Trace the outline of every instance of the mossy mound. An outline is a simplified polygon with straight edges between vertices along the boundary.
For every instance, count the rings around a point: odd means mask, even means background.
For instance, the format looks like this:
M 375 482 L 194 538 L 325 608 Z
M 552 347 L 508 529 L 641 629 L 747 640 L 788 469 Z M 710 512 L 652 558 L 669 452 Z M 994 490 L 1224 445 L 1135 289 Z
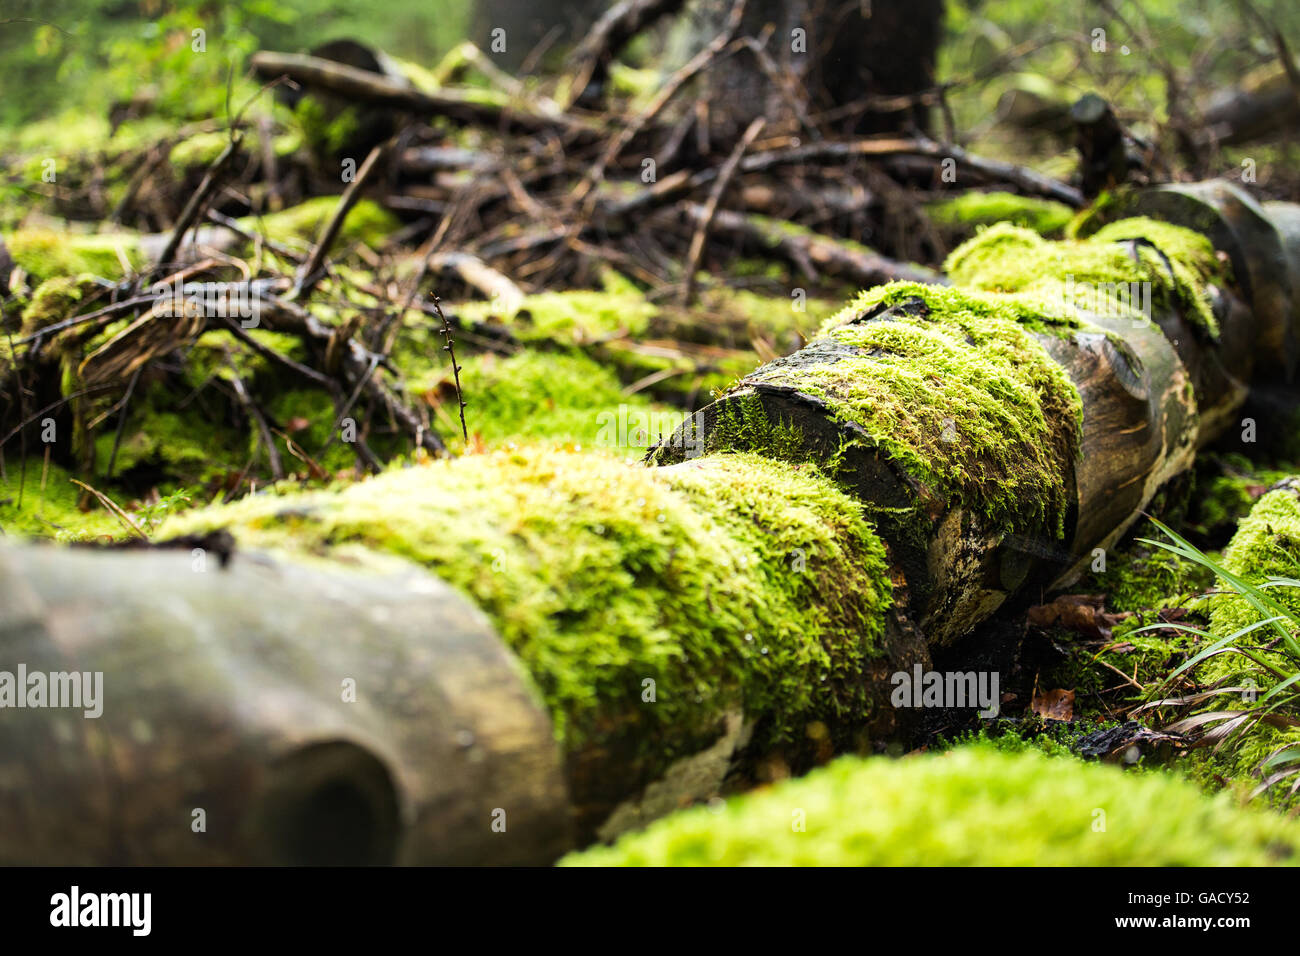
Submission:
M 476 321 L 505 319 L 512 333 L 521 341 L 548 341 L 579 345 L 594 343 L 611 337 L 643 335 L 657 309 L 636 289 L 614 290 L 573 290 L 539 293 L 526 296 L 517 312 L 504 316 L 495 302 L 469 302 L 457 308 L 463 318 Z
M 1048 242 L 1034 231 L 1005 223 L 988 228 L 950 253 L 944 267 L 957 284 L 990 291 L 1034 293 L 1091 309 L 1137 310 L 1136 296 L 1130 295 L 1130 283 L 1149 283 L 1152 308 L 1179 310 L 1191 323 L 1214 337 L 1219 333 L 1207 288 L 1209 284 L 1226 282 L 1228 267 L 1217 259 L 1209 239 L 1191 230 L 1144 218 L 1130 218 L 1104 226 L 1087 239 Z
M 548 353 L 526 350 L 508 357 L 486 354 L 465 358 L 459 378 L 470 404 L 466 411 L 470 432 L 490 444 L 507 439 L 568 441 L 583 447 L 598 445 L 612 450 L 622 447 L 640 456 L 649 445 L 656 421 L 670 433 L 683 415 L 655 405 L 640 395 L 624 395 L 620 381 L 608 368 L 581 354 Z M 439 406 L 448 419 L 441 427 L 444 434 L 459 432 L 454 390 L 450 390 L 450 369 L 433 367 L 420 379 L 417 387 L 431 388 L 444 397 Z
M 1300 863 L 1300 824 L 1238 807 L 1226 796 L 1209 798 L 1187 783 L 1161 773 L 1136 773 L 1031 753 L 1005 754 L 986 746 L 972 746 L 941 754 L 892 759 L 843 758 L 805 777 L 729 801 L 719 812 L 703 807 L 676 814 L 614 844 L 566 857 L 565 865 L 1055 866 L 1226 866 Z
M 1029 229 L 1045 237 L 1059 237 L 1075 213 L 1070 207 L 1055 201 L 998 191 L 986 192 L 970 191 L 956 196 L 937 199 L 926 204 L 926 212 L 935 223 L 954 231 L 969 233 L 979 226 L 987 226 L 1002 222 Z
M 71 481 L 71 474 L 52 461 L 46 469 L 41 451 L 29 448 L 25 469 L 21 467 L 15 449 L 8 451 L 3 475 L 0 481 L 0 535 L 74 541 L 102 537 L 121 537 L 125 532 L 121 523 L 97 504 L 84 513 L 77 505 L 81 489 Z
M 1223 554 L 1224 567 L 1255 585 L 1275 578 L 1300 580 L 1300 479 L 1292 478 L 1259 499 Z M 1244 786 L 1256 787 L 1261 781 L 1260 763 L 1282 746 L 1300 747 L 1300 728 L 1272 726 L 1261 722 L 1207 756 L 1200 776 L 1236 780 Z M 1198 680 L 1207 685 L 1243 686 L 1256 689 L 1246 696 L 1258 699 L 1278 684 L 1278 677 L 1238 654 L 1223 654 L 1207 660 L 1198 670 Z M 1245 599 L 1230 592 L 1209 597 L 1211 631 L 1217 638 L 1226 636 L 1264 618 Z M 1295 674 L 1298 661 L 1285 655 L 1276 642 L 1277 634 L 1271 629 L 1260 629 L 1234 642 L 1282 674 Z M 1300 585 L 1273 587 L 1268 591 L 1292 616 L 1285 625 L 1295 636 L 1300 618 Z M 1300 794 L 1291 792 L 1292 779 L 1266 790 L 1268 801 L 1282 808 L 1300 806 Z M 1244 699 L 1236 695 L 1216 699 L 1214 707 L 1241 708 Z M 1279 713 L 1293 718 L 1297 716 L 1293 706 L 1284 706 Z
M 1300 579 L 1300 483 L 1300 479 L 1292 479 L 1292 487 L 1280 487 L 1262 496 L 1242 522 L 1223 556 L 1224 567 L 1256 585 L 1272 578 Z M 1225 594 L 1212 599 L 1212 627 L 1216 634 L 1225 635 L 1260 619 L 1260 614 L 1240 596 Z M 1272 595 L 1300 619 L 1300 587 L 1280 587 L 1271 590 Z
M 5 237 L 4 243 L 14 260 L 29 276 L 29 284 L 36 285 L 50 278 L 88 274 L 111 280 L 121 279 L 126 273 L 124 263 L 132 270 L 140 269 L 145 261 L 136 236 L 131 233 L 78 234 L 46 229 L 23 229 Z
M 1067 499 L 1064 471 L 1076 457 L 1083 411 L 1077 389 L 1026 326 L 1046 327 L 1045 313 L 1020 300 L 909 283 L 896 283 L 865 293 L 825 324 L 810 348 L 824 352 L 824 360 L 813 363 L 778 360 L 745 379 L 745 384 L 792 388 L 822 401 L 834 416 L 853 427 L 859 438 L 884 452 L 899 466 L 948 504 L 958 503 L 987 515 L 995 526 L 1014 531 L 1063 533 Z
M 32 336 L 44 329 L 71 316 L 87 297 L 93 294 L 98 283 L 94 276 L 86 274 L 77 276 L 59 276 L 42 281 L 21 313 L 20 335 L 24 338 Z
M 311 199 L 285 210 L 260 216 L 248 216 L 238 220 L 240 228 L 250 233 L 263 234 L 275 241 L 298 244 L 315 242 L 323 225 L 333 216 L 340 199 L 331 195 Z M 339 241 L 343 243 L 360 242 L 377 247 L 402 226 L 396 216 L 372 200 L 362 198 L 350 210 L 339 233 Z
M 242 545 L 330 554 L 333 548 L 361 546 L 415 560 L 469 595 L 487 613 L 530 671 L 551 711 L 559 738 L 573 747 L 599 733 L 625 733 L 656 760 L 673 757 L 675 745 L 705 734 L 736 707 L 764 725 L 758 732 L 775 741 L 803 731 L 805 720 L 864 715 L 873 700 L 865 669 L 879 650 L 890 592 L 885 553 L 857 504 L 808 468 L 798 471 L 753 455 L 716 456 L 665 470 L 630 466 L 608 455 L 529 447 L 405 468 L 335 491 L 256 497 L 178 517 L 163 529 L 169 535 L 228 526 Z

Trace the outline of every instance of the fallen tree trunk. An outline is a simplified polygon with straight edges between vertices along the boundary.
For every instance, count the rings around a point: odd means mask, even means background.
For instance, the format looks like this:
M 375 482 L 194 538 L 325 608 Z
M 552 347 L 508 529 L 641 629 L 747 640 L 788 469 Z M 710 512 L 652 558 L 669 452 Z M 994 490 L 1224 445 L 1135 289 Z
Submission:
M 711 452 L 742 449 L 825 465 L 867 506 L 907 583 L 908 610 L 931 644 L 954 641 L 1024 587 L 1069 582 L 1117 540 L 1164 483 L 1191 465 L 1196 449 L 1227 429 L 1253 382 L 1291 376 L 1297 325 L 1284 242 L 1265 210 L 1227 183 L 1139 192 L 1121 208 L 1195 226 L 1214 242 L 1148 219 L 1119 220 L 1086 242 L 1048 243 L 1024 229 L 993 228 L 954 252 L 947 262 L 956 290 L 904 283 L 867 293 L 832 320 L 805 349 L 758 369 L 709 406 L 651 457 L 660 463 L 678 460 L 687 434 Z M 1216 249 L 1235 266 L 1235 287 L 1216 266 Z
M 63 777 L 39 779 L 20 721 L 5 760 L 15 802 L 36 792 L 50 797 L 0 819 L 0 851 L 12 859 L 37 859 L 56 822 L 41 815 L 81 782 L 104 775 L 167 806 L 183 827 L 191 803 L 228 822 L 218 842 L 158 845 L 156 817 L 106 804 L 94 818 L 129 847 L 132 861 L 293 862 L 292 850 L 258 850 L 278 832 L 308 833 L 331 787 L 353 787 L 349 770 L 318 781 L 315 767 L 292 764 L 300 750 L 341 740 L 355 747 L 357 763 L 386 769 L 404 817 L 385 821 L 385 842 L 367 838 L 367 862 L 550 862 L 563 852 L 571 816 L 579 841 L 608 837 L 723 790 L 729 777 L 760 778 L 776 763 L 805 768 L 834 749 L 877 750 L 900 733 L 913 714 L 889 706 L 890 674 L 929 665 L 925 645 L 906 621 L 892 613 L 885 553 L 854 501 L 816 474 L 798 475 L 758 457 L 718 456 L 665 469 L 634 468 L 603 455 L 532 451 L 481 455 L 393 472 L 344 492 L 255 499 L 194 514 L 191 526 L 228 526 L 242 545 L 263 545 L 291 559 L 269 569 L 237 551 L 229 569 L 192 574 L 187 554 L 72 554 L 37 548 L 5 552 L 5 585 L 16 592 L 0 618 L 0 641 L 21 660 L 43 661 L 77 638 L 77 669 L 102 671 L 108 693 L 97 741 L 72 750 Z M 309 550 L 341 557 L 343 541 L 354 556 L 386 552 L 416 558 L 485 609 L 545 700 L 559 745 L 527 709 L 530 699 L 499 641 L 463 600 L 423 573 L 391 584 L 343 564 L 320 574 L 305 567 Z M 262 796 L 270 774 L 278 774 L 295 799 Z M 224 729 L 178 765 L 185 739 Z M 355 678 L 358 704 L 338 703 L 340 680 Z M 568 814 L 554 816 L 561 761 Z M 100 767 L 97 748 L 123 751 L 122 760 Z M 100 846 L 83 859 L 103 861 L 119 850 Z M 499 810 L 509 822 L 508 837 L 493 828 Z M 161 592 L 169 597 L 161 611 L 147 605 Z
M 0 859 L 7 865 L 525 863 L 553 858 L 570 844 L 564 784 L 545 713 L 483 614 L 440 581 L 409 566 L 381 566 L 370 573 L 276 563 L 247 554 L 220 568 L 217 553 L 197 545 L 180 550 L 104 553 L 33 546 L 0 550 L 0 641 L 7 673 L 99 675 L 71 710 L 26 684 L 7 697 L 1 675 Z M 509 836 L 492 832 L 493 809 L 503 808 Z

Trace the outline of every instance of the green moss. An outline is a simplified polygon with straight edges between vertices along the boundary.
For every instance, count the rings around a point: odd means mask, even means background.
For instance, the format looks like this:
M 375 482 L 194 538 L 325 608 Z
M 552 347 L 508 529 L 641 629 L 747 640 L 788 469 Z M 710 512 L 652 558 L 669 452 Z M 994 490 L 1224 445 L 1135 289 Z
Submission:
M 243 546 L 267 546 L 327 553 L 331 548 L 358 545 L 416 560 L 465 592 L 488 614 L 531 673 L 549 706 L 560 739 L 573 746 L 598 734 L 622 733 L 661 762 L 736 706 L 764 723 L 760 736 L 778 740 L 802 731 L 804 720 L 863 715 L 870 694 L 865 669 L 879 644 L 890 591 L 883 548 L 853 501 L 810 470 L 795 471 L 757 456 L 718 456 L 667 469 L 633 468 L 607 455 L 530 447 L 405 468 L 335 491 L 249 499 L 181 517 L 163 530 L 168 534 L 229 526 Z M 644 702 L 645 680 L 655 681 L 657 701 Z
M 17 230 L 5 238 L 5 244 L 14 260 L 31 278 L 31 284 L 35 285 L 53 277 L 89 274 L 116 281 L 124 276 L 123 260 L 135 271 L 145 264 L 136 236 L 128 233 L 86 235 L 43 229 Z
M 1225 797 L 1209 798 L 1188 784 L 1161 773 L 1131 774 L 1109 766 L 1091 765 L 1026 753 L 1011 756 L 980 745 L 944 754 L 903 758 L 843 758 L 807 776 L 729 801 L 719 814 L 705 807 L 679 813 L 613 845 L 566 857 L 566 865 L 950 865 L 1049 866 L 1264 865 L 1300 862 L 1300 824 L 1238 807 Z
M 270 239 L 282 242 L 314 242 L 324 224 L 331 218 L 339 203 L 339 197 L 326 196 L 311 199 L 283 211 L 262 216 L 249 216 L 238 220 L 239 227 L 248 232 L 264 234 Z M 339 235 L 340 242 L 363 242 L 371 246 L 379 246 L 402 225 L 396 216 L 372 200 L 362 199 L 350 210 Z
M 9 536 L 81 540 L 104 536 L 119 537 L 129 534 L 120 522 L 97 503 L 84 513 L 77 505 L 81 489 L 72 483 L 70 473 L 52 461 L 45 470 L 42 450 L 29 449 L 26 467 L 22 468 L 14 450 L 8 450 L 3 473 L 0 477 L 0 531 Z
M 1196 466 L 1196 481 L 1197 493 L 1192 504 L 1191 515 L 1195 522 L 1191 530 L 1222 544 L 1231 533 L 1235 532 L 1237 524 L 1248 515 L 1255 502 L 1268 487 L 1291 474 L 1291 470 L 1267 468 L 1238 453 L 1218 454 L 1198 455 Z
M 824 319 L 837 311 L 839 304 L 837 300 L 814 298 L 798 301 L 790 295 L 766 295 L 747 290 L 716 288 L 702 295 L 699 308 L 735 323 L 746 329 L 747 337 L 737 344 L 747 345 L 754 336 L 769 339 L 779 351 L 791 351 L 801 345 L 803 339 L 811 336 Z
M 1073 309 L 1064 307 L 1058 300 L 1027 294 L 1006 294 L 948 286 L 896 281 L 864 291 L 823 323 L 819 334 L 825 335 L 837 328 L 857 321 L 880 306 L 891 307 L 919 299 L 931 313 L 957 313 L 1014 323 L 1033 333 L 1065 336 L 1078 329 L 1091 329 Z
M 1112 549 L 1106 554 L 1106 571 L 1093 573 L 1088 580 L 1087 589 L 1106 593 L 1108 606 L 1115 612 L 1138 612 L 1186 605 L 1195 596 L 1213 584 L 1213 576 L 1208 570 L 1167 551 L 1131 539 L 1124 547 Z M 1159 529 L 1144 519 L 1132 535 L 1137 538 L 1160 539 Z
M 1064 466 L 1077 455 L 1082 412 L 1078 393 L 1063 370 L 1013 315 L 1041 324 L 1043 314 L 1017 301 L 916 284 L 893 284 L 863 294 L 843 312 L 827 322 L 813 346 L 823 351 L 817 363 L 774 362 L 750 376 L 746 383 L 789 387 L 822 400 L 834 416 L 854 427 L 862 442 L 879 449 L 938 498 L 982 512 L 1005 530 L 1063 532 L 1067 498 Z M 877 314 L 890 304 L 904 305 L 885 318 Z
M 89 275 L 75 276 L 59 276 L 42 282 L 23 311 L 20 332 L 21 337 L 28 337 L 73 315 L 81 304 L 98 287 L 94 277 Z
M 470 404 L 465 411 L 471 432 L 491 444 L 506 439 L 564 440 L 583 446 L 625 447 L 641 455 L 656 431 L 666 428 L 670 434 L 682 415 L 653 404 L 640 395 L 626 396 L 616 376 L 606 367 L 581 354 L 543 353 L 527 350 L 507 358 L 489 354 L 469 357 L 462 362 L 461 381 L 463 392 Z M 432 388 L 448 418 L 459 429 L 449 367 L 432 367 L 415 385 L 424 389 Z
M 1223 555 L 1224 566 L 1252 583 L 1261 583 L 1271 577 L 1300 578 L 1300 495 L 1288 488 L 1279 488 L 1261 497 L 1241 525 Z M 1216 634 L 1225 635 L 1259 619 L 1259 615 L 1241 596 L 1225 595 L 1212 599 L 1212 627 Z M 1277 588 L 1272 595 L 1300 618 L 1300 588 Z
M 998 718 L 983 724 L 976 730 L 963 733 L 952 739 L 940 738 L 938 749 L 945 750 L 976 745 L 985 746 L 1004 753 L 1015 754 L 1033 751 L 1049 757 L 1082 761 L 1076 750 L 1079 739 L 1096 731 L 1118 726 L 1116 721 L 1097 723 L 1078 720 L 1066 721 L 1046 719 L 1033 714 L 1019 719 Z
M 115 474 L 119 476 L 137 467 L 150 466 L 174 479 L 163 483 L 170 486 L 177 481 L 189 485 L 242 468 L 248 453 L 232 428 L 222 428 L 207 419 L 203 411 L 193 404 L 180 408 L 173 393 L 159 384 L 141 390 L 127 410 L 127 416 L 114 465 Z M 115 417 L 110 425 L 96 432 L 96 460 L 106 465 L 111 455 L 116 436 Z
M 498 305 L 492 302 L 469 302 L 457 309 L 463 317 L 473 321 L 506 320 L 512 332 L 522 341 L 555 341 L 572 344 L 586 344 L 617 336 L 637 337 L 644 334 L 657 310 L 639 291 L 570 290 L 540 293 L 526 296 L 519 310 L 513 316 L 501 315 Z
M 364 121 L 359 107 L 344 104 L 333 98 L 322 99 L 307 93 L 295 105 L 293 116 L 298 130 L 308 148 L 320 156 L 332 157 L 341 153 L 361 128 Z
M 199 132 L 172 147 L 169 158 L 174 168 L 180 173 L 192 168 L 205 168 L 217 159 L 229 143 L 230 137 L 226 131 Z
M 191 170 L 203 170 L 212 164 L 220 155 L 229 143 L 229 133 L 224 130 L 197 133 L 176 144 L 169 153 L 169 160 L 176 173 L 183 174 Z M 303 140 L 300 133 L 293 132 L 274 136 L 271 147 L 277 157 L 282 158 L 290 155 L 301 148 Z
M 1285 487 L 1260 497 L 1220 559 L 1226 569 L 1257 585 L 1273 577 L 1300 578 L 1300 497 Z M 1179 769 L 1209 789 L 1229 788 L 1246 795 L 1260 784 L 1259 764 L 1278 747 L 1300 745 L 1300 728 L 1280 728 L 1261 723 L 1228 738 L 1222 745 L 1191 750 Z M 1182 652 L 1179 660 L 1204 647 L 1210 639 L 1225 637 L 1261 619 L 1261 615 L 1237 594 L 1222 588 L 1200 602 L 1197 609 L 1209 613 L 1211 638 L 1158 632 L 1151 636 Z M 1254 687 L 1253 697 L 1262 697 L 1279 679 L 1240 654 L 1226 653 L 1206 659 L 1193 670 L 1198 687 Z M 1276 632 L 1260 631 L 1240 637 L 1233 645 L 1243 647 L 1265 663 L 1285 674 L 1295 672 L 1296 665 L 1275 642 Z M 1220 710 L 1249 708 L 1250 693 L 1232 693 L 1208 699 L 1202 707 Z M 1300 805 L 1300 795 L 1289 793 L 1289 782 L 1266 791 L 1265 800 L 1282 809 Z M 1300 587 L 1270 588 L 1272 596 L 1300 620 Z M 1280 713 L 1296 716 L 1292 705 L 1286 705 Z
M 1103 309 L 1120 314 L 1135 314 L 1141 295 L 1133 297 L 1131 283 L 1149 283 L 1151 308 L 1177 309 L 1195 325 L 1215 337 L 1219 331 L 1206 286 L 1226 281 L 1226 266 L 1219 262 L 1207 237 L 1193 231 L 1144 218 L 1124 219 L 1101 228 L 1090 239 L 1049 242 L 1030 230 L 1004 224 L 990 227 L 952 252 L 944 265 L 956 284 L 992 291 L 1033 293 L 1097 311 Z
M 24 124 L 11 131 L 11 147 L 16 154 L 38 154 L 59 157 L 68 157 L 81 154 L 131 150 L 152 145 L 160 138 L 174 131 L 174 127 L 166 120 L 151 116 L 123 123 L 110 138 L 111 126 L 106 116 L 82 109 L 67 110 L 58 116 Z
M 796 464 L 804 464 L 811 458 L 806 437 L 798 428 L 783 422 L 773 422 L 768 415 L 760 398 L 754 393 L 739 395 L 736 400 L 721 407 L 713 433 L 706 437 L 708 451 L 733 450 L 758 452 L 776 460 Z M 828 460 L 821 463 L 822 469 L 831 475 L 837 472 L 838 460 Z
M 1128 204 L 1136 190 L 1130 186 L 1123 186 L 1116 189 L 1101 191 L 1091 204 L 1077 212 L 1065 228 L 1065 239 L 1083 239 L 1092 235 L 1107 222 L 1114 219 L 1119 209 Z
M 1073 210 L 1064 204 L 1055 201 L 1003 192 L 982 192 L 972 191 L 926 203 L 926 209 L 932 220 L 943 226 L 971 230 L 978 226 L 1007 222 L 1029 229 L 1043 236 L 1059 236 L 1073 216 Z

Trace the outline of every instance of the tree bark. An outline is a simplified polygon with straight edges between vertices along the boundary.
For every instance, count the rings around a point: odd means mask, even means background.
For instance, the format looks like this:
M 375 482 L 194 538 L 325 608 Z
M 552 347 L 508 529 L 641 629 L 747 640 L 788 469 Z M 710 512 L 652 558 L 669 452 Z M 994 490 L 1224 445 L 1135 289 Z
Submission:
M 0 715 L 0 860 L 9 865 L 532 863 L 553 860 L 571 845 L 567 797 L 549 722 L 515 662 L 481 613 L 437 578 L 407 566 L 374 574 L 312 568 L 243 554 L 221 569 L 215 555 L 189 549 L 107 553 L 28 546 L 0 549 L 0 639 L 5 671 L 102 673 L 101 717 L 85 718 L 82 709 L 4 709 Z M 507 832 L 493 832 L 497 809 Z
M 737 52 L 712 69 L 702 98 L 709 106 L 709 134 L 715 150 L 724 153 L 756 115 L 769 118 L 769 136 L 781 130 L 799 135 L 800 115 L 838 110 L 840 115 L 829 126 L 838 135 L 847 136 L 929 129 L 930 107 L 923 94 L 936 86 L 935 63 L 943 22 L 943 0 L 875 0 L 869 3 L 845 0 L 748 0 L 738 36 L 758 38 L 771 34 L 766 49 L 775 68 L 770 74 L 751 50 Z M 706 40 L 720 30 L 731 8 L 731 0 L 703 0 L 699 3 L 697 38 Z M 902 97 L 903 105 L 880 101 Z
M 1203 231 L 1236 268 L 1237 289 L 1215 292 L 1220 338 L 1210 342 L 1180 310 L 1155 310 L 1154 323 L 1137 324 L 1128 318 L 1088 315 L 1091 325 L 1066 336 L 1047 331 L 1033 336 L 1069 377 L 1081 398 L 1083 413 L 1078 459 L 1056 461 L 1054 475 L 1070 492 L 1064 537 L 1056 540 L 1047 526 L 1013 531 L 990 521 L 980 502 L 944 500 L 856 423 L 836 413 L 859 382 L 835 380 L 831 370 L 852 351 L 824 335 L 802 350 L 754 371 L 684 427 L 701 431 L 706 450 L 759 446 L 735 423 L 754 411 L 755 401 L 769 426 L 793 430 L 812 460 L 832 463 L 843 483 L 878 516 L 879 528 L 907 585 L 908 612 L 931 644 L 951 643 L 1024 588 L 1067 584 L 1121 537 L 1162 485 L 1191 465 L 1196 451 L 1234 424 L 1251 384 L 1292 379 L 1300 318 L 1291 289 L 1297 278 L 1297 208 L 1287 203 L 1264 209 L 1231 184 L 1216 182 L 1145 190 L 1116 203 L 1108 215 L 1147 215 Z M 930 308 L 918 298 L 848 318 L 849 323 L 907 322 Z M 677 460 L 683 429 L 652 460 Z M 923 513 L 923 530 L 917 533 L 916 513 Z

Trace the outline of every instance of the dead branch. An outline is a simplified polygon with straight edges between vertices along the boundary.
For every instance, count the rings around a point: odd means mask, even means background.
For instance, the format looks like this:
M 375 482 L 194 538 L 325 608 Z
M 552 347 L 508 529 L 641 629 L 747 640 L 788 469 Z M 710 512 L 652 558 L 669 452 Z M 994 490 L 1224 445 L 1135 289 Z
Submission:
M 766 120 L 760 116 L 751 122 L 721 169 L 698 221 L 688 253 L 684 269 L 684 282 L 681 298 L 681 305 L 689 303 L 693 296 L 695 280 L 695 272 L 715 218 L 720 201 L 745 152 L 766 125 Z

